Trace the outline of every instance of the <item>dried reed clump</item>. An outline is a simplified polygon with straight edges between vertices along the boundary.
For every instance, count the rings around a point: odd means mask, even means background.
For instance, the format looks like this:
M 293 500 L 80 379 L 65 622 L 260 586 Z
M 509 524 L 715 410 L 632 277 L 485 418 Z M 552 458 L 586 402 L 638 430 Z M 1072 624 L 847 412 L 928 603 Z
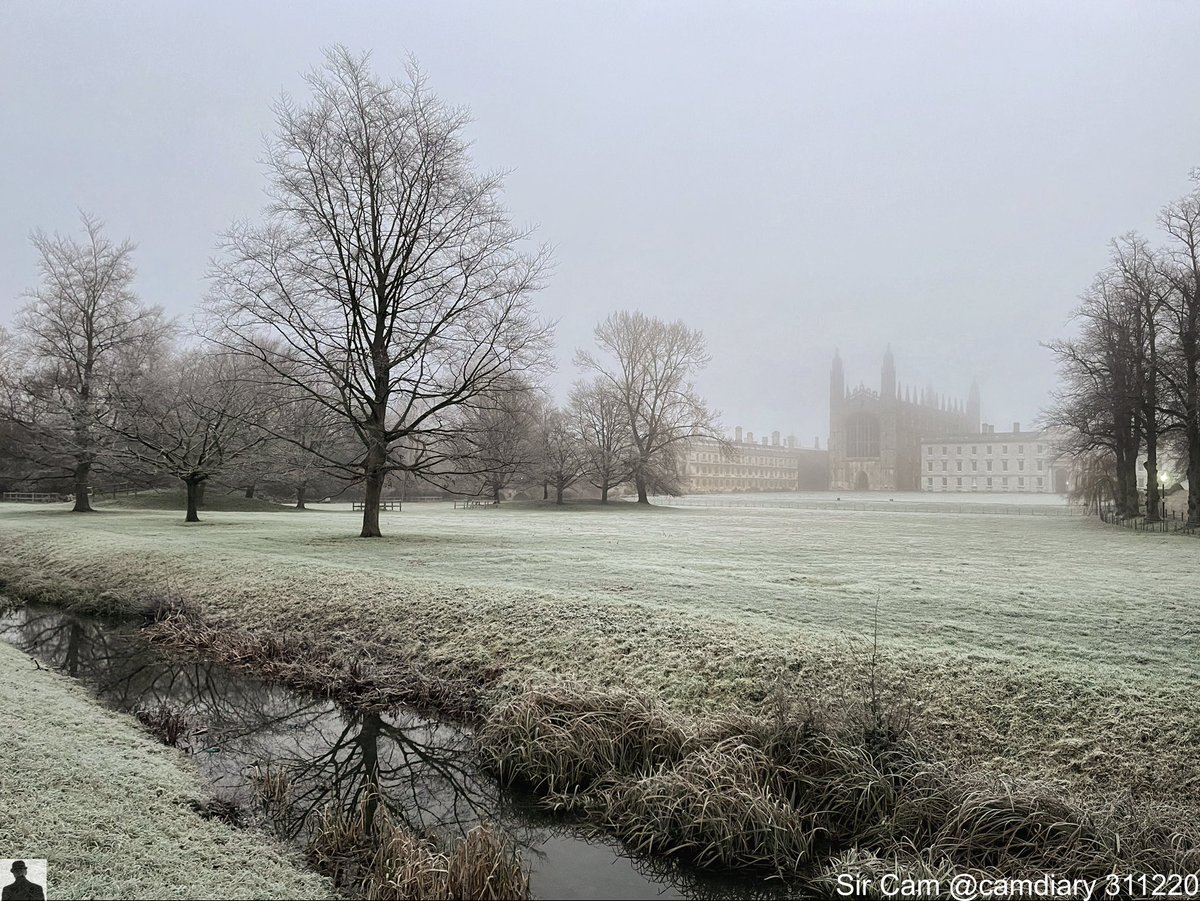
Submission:
M 940 832 L 931 843 L 932 848 L 965 867 L 994 868 L 1003 872 L 1054 871 L 1073 878 L 1100 878 L 1120 866 L 1119 840 L 1115 832 L 1101 828 L 1084 812 L 1054 798 L 1015 792 L 999 787 L 994 789 L 983 788 L 966 790 Z
M 693 729 L 654 700 L 627 692 L 605 692 L 571 685 L 525 692 L 494 708 L 477 734 L 480 749 L 504 782 L 524 782 L 542 792 L 559 794 L 585 790 L 603 778 L 641 775 L 680 759 L 695 740 Z
M 164 702 L 160 702 L 153 706 L 139 706 L 133 711 L 136 718 L 159 740 L 170 747 L 180 747 L 180 740 L 191 733 L 193 727 L 191 722 L 185 714 Z
M 798 816 L 783 794 L 779 769 L 761 750 L 729 738 L 715 746 L 694 751 L 672 766 L 633 781 L 616 783 L 603 791 L 601 826 L 619 835 L 637 853 L 684 856 L 702 867 L 760 869 L 790 875 L 809 862 L 817 839 L 816 829 Z
M 475 827 L 447 851 L 398 827 L 375 801 L 366 798 L 353 812 L 323 811 L 308 848 L 317 869 L 333 875 L 339 886 L 351 889 L 351 894 L 375 901 L 449 901 L 455 899 L 531 899 L 529 872 L 519 852 L 494 826 L 487 824 Z

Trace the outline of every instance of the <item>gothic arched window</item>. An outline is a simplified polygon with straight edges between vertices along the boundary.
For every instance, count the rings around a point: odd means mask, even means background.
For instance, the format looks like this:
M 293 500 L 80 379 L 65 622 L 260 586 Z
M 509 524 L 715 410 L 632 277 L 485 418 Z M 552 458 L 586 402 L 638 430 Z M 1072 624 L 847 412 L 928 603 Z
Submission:
M 879 458 L 879 425 L 877 417 L 864 413 L 858 413 L 849 417 L 846 424 L 847 450 L 847 456 L 851 458 Z

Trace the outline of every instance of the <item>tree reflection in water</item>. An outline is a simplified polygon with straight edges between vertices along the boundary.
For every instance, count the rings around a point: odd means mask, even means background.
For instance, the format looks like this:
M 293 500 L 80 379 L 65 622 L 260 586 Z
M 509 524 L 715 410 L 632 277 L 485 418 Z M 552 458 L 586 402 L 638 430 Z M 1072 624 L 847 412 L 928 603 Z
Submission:
M 0 616 L 0 637 L 86 684 L 109 706 L 128 712 L 165 706 L 185 716 L 189 727 L 178 745 L 192 755 L 218 795 L 249 808 L 259 807 L 255 776 L 268 773 L 287 789 L 287 804 L 271 806 L 275 827 L 288 838 L 306 840 L 320 813 L 336 810 L 350 816 L 366 805 L 369 818 L 379 803 L 395 823 L 419 835 L 458 838 L 483 821 L 497 824 L 534 865 L 534 891 L 550 897 L 583 884 L 600 892 L 596 897 L 782 898 L 787 892 L 757 880 L 709 878 L 663 861 L 629 861 L 613 843 L 546 815 L 506 791 L 476 766 L 469 732 L 407 713 L 388 715 L 345 709 L 331 701 L 263 682 L 205 660 L 164 654 L 144 639 L 132 624 L 74 616 L 52 608 L 26 607 Z

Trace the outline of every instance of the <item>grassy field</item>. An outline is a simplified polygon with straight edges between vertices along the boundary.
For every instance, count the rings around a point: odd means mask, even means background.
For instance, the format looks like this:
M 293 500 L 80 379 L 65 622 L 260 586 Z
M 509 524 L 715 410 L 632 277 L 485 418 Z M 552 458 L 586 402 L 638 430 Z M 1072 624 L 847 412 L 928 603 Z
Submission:
M 179 752 L 162 746 L 140 731 L 132 719 L 102 708 L 69 679 L 36 667 L 24 654 L 0 642 L 0 704 L 5 712 L 5 738 L 0 744 L 0 833 L 11 856 L 49 859 L 50 898 L 331 898 L 333 888 L 326 880 L 300 869 L 290 857 L 254 833 L 236 830 L 219 821 L 202 819 L 188 804 L 202 796 L 198 777 Z
M 201 524 L 185 526 L 179 513 L 115 508 L 90 516 L 10 505 L 0 506 L 0 545 L 9 553 L 0 568 L 16 593 L 36 593 L 64 579 L 129 598 L 168 594 L 193 600 L 227 628 L 253 635 L 287 635 L 344 651 L 504 667 L 506 685 L 547 682 L 563 675 L 651 691 L 686 713 L 755 706 L 785 671 L 801 691 L 822 698 L 847 689 L 861 673 L 861 640 L 870 638 L 876 604 L 885 658 L 917 703 L 917 729 L 946 756 L 974 767 L 1106 794 L 1128 791 L 1147 799 L 1200 793 L 1200 653 L 1197 619 L 1200 545 L 1190 538 L 1134 533 L 1078 517 L 992 516 L 802 510 L 510 505 L 464 511 L 441 504 L 410 504 L 402 513 L 382 513 L 385 539 L 357 540 L 358 517 L 326 505 L 306 513 L 208 513 Z

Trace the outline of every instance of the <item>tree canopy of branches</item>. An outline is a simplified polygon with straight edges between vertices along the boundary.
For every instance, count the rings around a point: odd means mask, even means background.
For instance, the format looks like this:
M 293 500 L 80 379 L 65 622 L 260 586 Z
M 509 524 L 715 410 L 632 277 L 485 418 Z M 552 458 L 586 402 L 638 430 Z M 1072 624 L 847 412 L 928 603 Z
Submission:
M 719 429 L 717 414 L 710 410 L 690 379 L 710 361 L 703 334 L 679 321 L 669 323 L 637 312 L 620 311 L 609 316 L 594 329 L 600 355 L 581 350 L 576 356 L 576 364 L 600 378 L 611 388 L 623 409 L 630 447 L 629 468 L 638 493 L 638 503 L 647 504 L 650 490 L 677 493 L 681 482 L 680 464 L 688 442 L 697 437 L 709 437 L 725 444 Z
M 1160 447 L 1177 447 L 1185 463 L 1188 483 L 1188 522 L 1200 526 L 1200 186 L 1164 209 L 1159 221 L 1168 241 L 1156 250 L 1138 235 L 1127 235 L 1113 242 L 1111 264 L 1097 276 L 1074 315 L 1082 325 L 1078 337 L 1048 344 L 1059 361 L 1061 382 L 1045 421 L 1063 436 L 1063 450 L 1078 461 L 1089 482 L 1089 497 L 1095 498 L 1111 474 L 1111 495 L 1118 513 L 1126 518 L 1143 512 L 1137 484 L 1137 460 L 1143 456 L 1146 475 L 1145 516 L 1152 521 L 1160 518 Z
M 121 412 L 115 427 L 124 440 L 126 452 L 141 462 L 168 472 L 185 483 L 187 494 L 186 522 L 199 522 L 198 510 L 201 486 L 224 469 L 243 459 L 263 444 L 267 433 L 252 424 L 264 419 L 270 399 L 253 389 L 258 374 L 247 372 L 248 362 L 238 357 L 199 350 L 181 351 L 153 376 L 127 387 L 122 399 Z
M 7 369 L 4 415 L 12 440 L 12 454 L 24 460 L 34 478 L 71 478 L 77 512 L 90 512 L 89 485 L 93 470 L 113 460 L 105 451 L 110 446 L 113 391 L 116 384 L 136 373 L 156 346 L 170 333 L 160 308 L 140 305 L 132 290 L 134 245 L 128 240 L 116 244 L 104 235 L 102 221 L 83 213 L 84 239 L 35 231 L 31 240 L 38 253 L 41 284 L 29 293 L 29 301 L 16 318 L 15 359 Z
M 315 447 L 307 448 L 366 484 L 362 537 L 379 536 L 379 500 L 386 475 L 398 470 L 420 473 L 447 472 L 454 457 L 458 409 L 514 375 L 536 370 L 546 362 L 549 328 L 538 319 L 530 302 L 545 267 L 546 252 L 523 252 L 528 234 L 514 227 L 500 204 L 501 175 L 474 172 L 463 133 L 468 115 L 445 105 L 429 92 L 420 73 L 411 67 L 406 82 L 384 82 L 370 71 L 367 60 L 338 47 L 327 53 L 324 66 L 310 74 L 311 102 L 301 106 L 285 97 L 276 106 L 278 130 L 267 155 L 273 201 L 260 225 L 240 224 L 229 231 L 213 282 L 214 339 L 237 353 L 252 355 L 270 371 L 275 382 L 306 392 L 345 421 L 356 437 L 356 453 L 345 458 Z
M 633 454 L 629 423 L 622 397 L 611 382 L 602 376 L 594 376 L 591 380 L 578 382 L 572 389 L 569 400 L 570 414 L 575 422 L 579 437 L 583 477 L 601 492 L 601 504 L 608 504 L 610 490 L 631 478 Z

